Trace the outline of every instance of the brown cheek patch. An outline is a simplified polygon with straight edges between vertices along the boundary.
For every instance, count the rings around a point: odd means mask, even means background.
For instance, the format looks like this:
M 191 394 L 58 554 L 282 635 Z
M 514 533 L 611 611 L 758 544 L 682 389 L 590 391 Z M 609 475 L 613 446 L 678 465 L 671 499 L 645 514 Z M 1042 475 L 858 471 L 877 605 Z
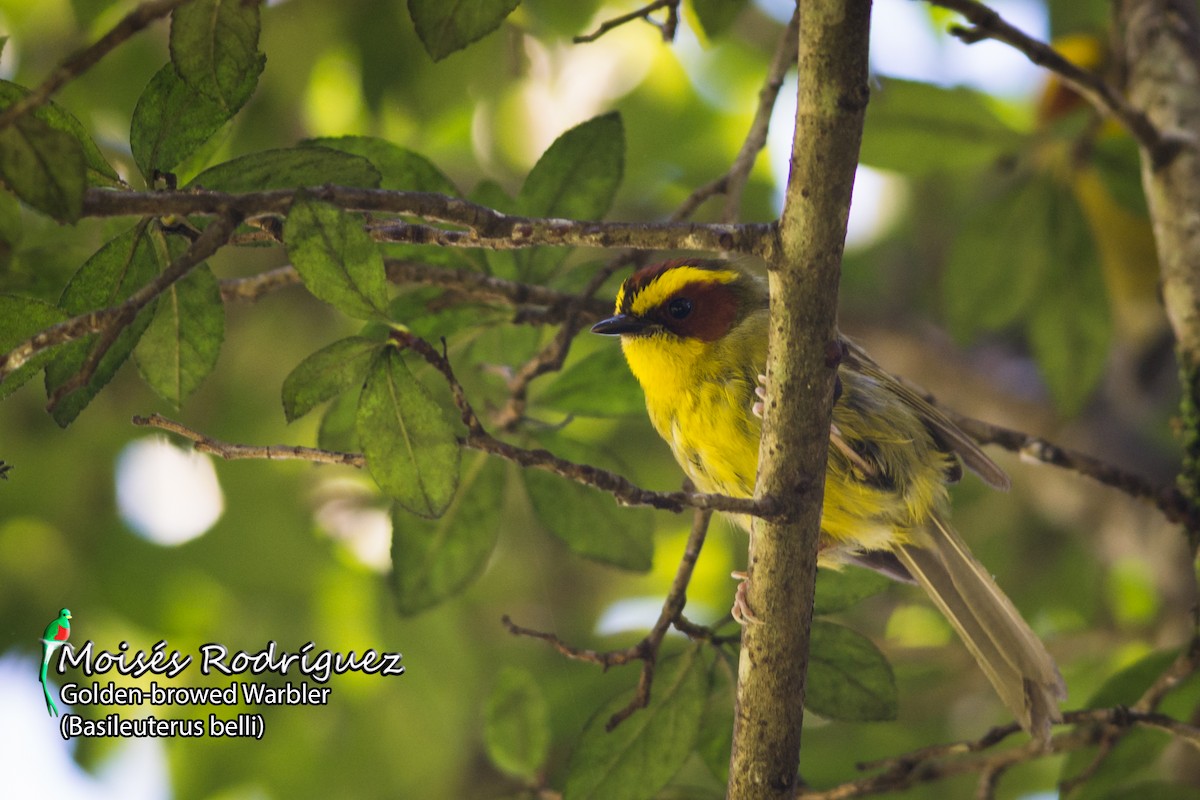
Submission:
M 692 314 L 682 320 L 673 319 L 667 311 L 671 300 L 660 306 L 659 313 L 664 327 L 682 337 L 711 342 L 721 338 L 730 330 L 736 317 L 738 303 L 735 295 L 728 285 L 721 283 L 713 283 L 704 285 L 693 285 L 675 296 L 688 298 L 693 304 Z

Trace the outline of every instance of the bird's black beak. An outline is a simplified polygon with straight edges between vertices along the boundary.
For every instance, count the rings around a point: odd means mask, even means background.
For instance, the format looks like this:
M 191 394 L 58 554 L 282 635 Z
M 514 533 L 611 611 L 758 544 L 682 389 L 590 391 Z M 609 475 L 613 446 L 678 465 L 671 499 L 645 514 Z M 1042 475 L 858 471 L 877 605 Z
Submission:
M 594 333 L 604 335 L 635 334 L 643 331 L 653 323 L 642 318 L 627 314 L 619 314 L 598 322 L 590 329 Z

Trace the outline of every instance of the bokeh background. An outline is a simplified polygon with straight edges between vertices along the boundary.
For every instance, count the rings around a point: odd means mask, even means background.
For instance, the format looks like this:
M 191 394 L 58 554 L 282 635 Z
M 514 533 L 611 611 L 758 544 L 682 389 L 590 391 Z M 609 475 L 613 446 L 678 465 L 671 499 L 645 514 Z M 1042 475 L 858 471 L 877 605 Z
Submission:
M 229 309 L 218 369 L 178 412 L 146 389 L 132 360 L 66 431 L 49 419 L 40 380 L 30 383 L 0 405 L 0 458 L 14 467 L 0 487 L 0 779 L 24 796 L 97 798 L 516 797 L 521 784 L 489 763 L 482 735 L 486 699 L 505 670 L 525 670 L 543 691 L 550 727 L 549 784 L 562 774 L 578 732 L 598 705 L 636 684 L 636 666 L 602 671 L 505 632 L 500 615 L 598 650 L 634 643 L 652 621 L 676 567 L 691 517 L 649 511 L 656 549 L 649 572 L 628 572 L 577 557 L 540 522 L 511 466 L 491 562 L 461 594 L 413 617 L 398 614 L 390 585 L 390 517 L 370 478 L 348 469 L 283 462 L 212 462 L 129 425 L 132 415 L 159 411 L 226 442 L 314 444 L 317 415 L 286 425 L 278 396 L 283 378 L 307 355 L 358 327 L 296 286 Z M 842 290 L 842 326 L 888 368 L 927 388 L 954 409 L 1086 451 L 1166 486 L 1176 468 L 1174 366 L 1153 287 L 1156 264 L 1127 146 L 1014 51 L 992 42 L 967 46 L 944 33 L 953 16 L 907 0 L 875 2 L 873 106 L 855 198 Z M 609 219 L 659 220 L 728 166 L 744 138 L 772 51 L 791 11 L 785 0 L 747 1 L 725 32 L 708 38 L 686 14 L 670 45 L 648 24 L 631 23 L 588 45 L 570 41 L 635 3 L 526 0 L 496 33 L 436 64 L 426 55 L 399 0 L 282 0 L 263 8 L 264 72 L 255 96 L 206 156 L 207 164 L 317 136 L 378 135 L 426 156 L 466 192 L 490 180 L 514 194 L 537 157 L 563 131 L 602 112 L 621 111 L 627 144 L 623 183 Z M 1196 593 L 1184 538 L 1153 509 L 1085 478 L 997 452 L 1014 488 L 1000 495 L 969 478 L 955 489 L 955 523 L 1060 660 L 1076 708 L 1115 672 L 1186 640 Z M 63 605 L 75 612 L 73 639 L 146 650 L 161 639 L 187 654 L 208 641 L 254 652 L 273 639 L 286 651 L 314 640 L 318 649 L 403 651 L 404 677 L 337 676 L 328 706 L 266 708 L 264 740 L 62 740 L 46 717 L 36 678 L 40 631 Z M 804 740 L 804 777 L 816 786 L 851 778 L 854 764 L 939 741 L 976 736 L 1005 715 L 954 634 L 915 589 L 897 586 L 840 616 L 878 643 L 894 664 L 901 698 L 896 722 L 862 724 L 810 721 Z M 34 86 L 67 54 L 108 30 L 133 4 L 103 0 L 0 0 L 0 77 Z M 87 220 L 65 228 L 1 198 L 0 290 L 55 301 L 71 273 L 130 220 Z M 133 38 L 55 98 L 87 126 L 119 172 L 136 182 L 128 147 L 129 116 L 145 84 L 168 57 L 164 22 Z M 571 420 L 559 434 L 651 489 L 677 489 L 681 475 L 640 412 Z M 1106 2 L 996 2 L 1007 19 L 1040 39 L 1061 38 L 1075 58 L 1104 68 Z M 689 617 L 714 623 L 727 613 L 745 537 L 715 522 L 689 595 Z M 789 75 L 741 209 L 743 222 L 777 217 L 790 142 L 794 72 Z M 512 326 L 465 358 L 459 370 L 487 397 L 489 376 L 523 363 L 554 330 Z M 247 276 L 287 262 L 282 248 L 238 248 L 210 260 L 217 277 Z M 673 781 L 673 797 L 722 797 L 721 782 L 696 758 Z M 1155 740 L 1122 763 L 1157 777 L 1179 768 L 1179 754 Z M 1046 758 L 1005 779 L 1016 794 L 1055 783 L 1064 760 Z M 959 137 L 938 109 L 952 86 L 968 94 L 970 133 Z M 636 513 L 605 503 L 586 523 L 611 530 Z M 567 416 L 536 402 L 552 376 L 535 383 L 532 414 L 551 427 Z M 572 287 L 608 254 L 573 253 Z M 567 365 L 615 343 L 581 335 Z M 963 796 L 969 779 L 914 792 L 913 797 Z M 1059 230 L 1091 243 L 1064 261 Z M 889 96 L 929 116 L 901 122 Z M 719 214 L 720 199 L 700 208 L 701 221 Z M 210 685 L 194 668 L 178 682 Z

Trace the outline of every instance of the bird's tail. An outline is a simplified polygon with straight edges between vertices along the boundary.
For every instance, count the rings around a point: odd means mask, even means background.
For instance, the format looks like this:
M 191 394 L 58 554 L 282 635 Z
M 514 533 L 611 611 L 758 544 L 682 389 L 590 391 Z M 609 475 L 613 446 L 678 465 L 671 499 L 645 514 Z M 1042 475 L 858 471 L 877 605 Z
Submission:
M 896 555 L 956 629 L 1003 701 L 1024 729 L 1040 742 L 1048 742 L 1051 724 L 1062 721 L 1057 702 L 1065 698 L 1066 688 L 1054 660 L 986 570 L 973 556 L 956 532 L 935 515 L 927 527 L 925 540 L 897 549 Z
M 43 660 L 40 672 L 39 680 L 42 685 L 48 712 L 52 716 L 58 717 L 58 710 L 51 696 L 50 690 L 47 680 L 48 666 L 56 649 L 43 639 Z

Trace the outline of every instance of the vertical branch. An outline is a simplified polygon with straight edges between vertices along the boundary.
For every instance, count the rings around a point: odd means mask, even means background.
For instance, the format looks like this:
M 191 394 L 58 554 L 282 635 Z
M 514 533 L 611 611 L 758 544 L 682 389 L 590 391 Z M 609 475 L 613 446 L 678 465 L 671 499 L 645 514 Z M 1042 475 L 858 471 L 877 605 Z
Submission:
M 867 54 L 870 0 L 806 0 L 800 13 L 798 102 L 791 164 L 776 260 L 770 266 L 771 316 L 768 388 L 757 495 L 779 498 L 787 513 L 772 521 L 759 520 L 750 544 L 748 603 L 761 622 L 747 626 L 742 642 L 729 790 L 729 798 L 789 798 L 795 793 L 826 455 L 837 360 L 836 297 L 842 250 L 868 92 Z
M 1142 151 L 1142 178 L 1160 261 L 1162 296 L 1175 337 L 1181 377 L 1182 399 L 1181 403 L 1183 458 L 1178 487 L 1194 508 L 1200 499 L 1200 141 L 1196 140 L 1200 125 L 1200 16 L 1192 0 L 1118 0 L 1113 4 L 1115 29 L 1121 32 L 1118 44 L 1127 72 L 1126 91 L 1134 107 L 1141 110 L 1164 136 L 1186 142 L 1167 163 L 1156 162 L 1152 152 Z M 1192 522 L 1188 534 L 1194 552 L 1200 545 L 1200 532 Z

